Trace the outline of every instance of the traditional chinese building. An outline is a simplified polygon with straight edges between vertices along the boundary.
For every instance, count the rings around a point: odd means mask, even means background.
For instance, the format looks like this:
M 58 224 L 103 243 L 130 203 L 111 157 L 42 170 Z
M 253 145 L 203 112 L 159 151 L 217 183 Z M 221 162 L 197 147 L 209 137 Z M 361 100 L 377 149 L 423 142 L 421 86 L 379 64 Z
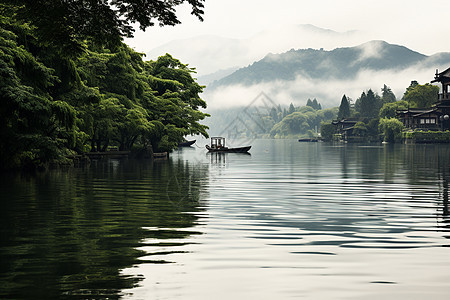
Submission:
M 431 130 L 450 130 L 450 67 L 448 69 L 440 73 L 436 70 L 435 78 L 431 83 L 437 82 L 441 83 L 440 91 L 437 98 L 437 102 L 430 108 L 419 108 L 404 110 L 398 110 L 397 113 L 398 118 L 402 121 L 405 127 L 414 130 L 418 129 Z
M 344 141 L 348 141 L 352 139 L 353 135 L 353 131 L 354 127 L 358 121 L 358 119 L 343 119 L 341 120 L 335 120 L 331 123 L 336 126 L 336 133 L 340 135 L 340 139 Z
M 440 92 L 438 96 L 438 101 L 435 106 L 436 111 L 440 114 L 439 119 L 441 130 L 450 130 L 450 67 L 448 69 L 440 73 L 436 72 L 435 79 L 431 82 L 441 82 Z

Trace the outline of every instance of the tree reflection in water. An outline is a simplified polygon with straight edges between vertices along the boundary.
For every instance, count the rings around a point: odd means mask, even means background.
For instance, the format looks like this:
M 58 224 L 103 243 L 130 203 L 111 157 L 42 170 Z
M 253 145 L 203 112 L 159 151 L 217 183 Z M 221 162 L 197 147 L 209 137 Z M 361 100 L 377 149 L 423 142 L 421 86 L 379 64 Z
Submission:
M 440 218 L 438 227 L 450 229 L 450 225 L 448 197 L 448 187 L 450 179 L 450 148 L 445 144 L 426 144 L 404 145 L 393 144 L 381 145 L 362 145 L 354 144 L 339 148 L 342 174 L 343 178 L 351 178 L 351 170 L 357 170 L 357 179 L 366 179 L 365 183 L 369 183 L 373 178 L 373 174 L 385 174 L 383 179 L 385 183 L 392 183 L 398 174 L 406 173 L 410 185 L 428 187 L 430 183 L 439 182 L 439 196 L 441 204 L 437 209 L 437 214 Z M 415 194 L 413 192 L 411 201 L 415 202 L 415 198 L 419 199 L 423 196 L 420 191 Z
M 55 171 L 36 174 L 10 174 L 2 176 L 0 185 L 1 203 L 0 217 L 1 229 L 0 298 L 28 298 L 39 299 L 62 298 L 119 298 L 121 290 L 133 287 L 142 279 L 138 276 L 127 276 L 120 273 L 122 269 L 141 263 L 167 263 L 163 260 L 139 259 L 148 254 L 137 249 L 144 239 L 181 239 L 199 233 L 192 229 L 200 221 L 198 215 L 191 212 L 199 212 L 203 210 L 204 191 L 202 187 L 208 175 L 207 166 L 179 161 L 175 162 L 127 161 L 94 161 L 86 168 Z

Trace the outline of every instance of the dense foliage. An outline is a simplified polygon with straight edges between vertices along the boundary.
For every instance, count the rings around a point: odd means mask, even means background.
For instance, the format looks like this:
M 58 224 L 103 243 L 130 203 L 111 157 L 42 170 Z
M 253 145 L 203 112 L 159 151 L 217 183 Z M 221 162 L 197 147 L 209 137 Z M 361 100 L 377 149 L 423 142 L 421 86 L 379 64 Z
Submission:
M 402 100 L 390 103 L 385 103 L 382 107 L 379 112 L 379 117 L 382 118 L 392 118 L 396 117 L 396 111 L 399 110 L 406 110 L 408 107 L 408 103 L 403 100 Z
M 383 104 L 380 96 L 373 92 L 371 88 L 366 92 L 362 92 L 361 97 L 356 100 L 355 104 L 355 108 L 357 111 L 359 117 L 364 118 L 374 118 L 378 116 L 379 111 Z
M 338 115 L 338 119 L 342 119 L 350 117 L 351 112 L 350 108 L 350 104 L 346 96 L 347 95 L 343 95 L 342 100 L 341 98 L 341 103 L 339 107 Z
M 411 108 L 428 108 L 432 106 L 436 102 L 439 91 L 439 87 L 428 83 L 423 85 L 418 84 L 417 82 L 413 81 L 411 85 L 407 88 L 402 100 L 409 102 Z
M 358 121 L 353 127 L 352 134 L 357 140 L 370 141 L 376 141 L 382 139 L 387 142 L 399 142 L 402 138 L 403 124 L 397 119 L 395 119 L 397 110 L 405 110 L 409 108 L 429 108 L 437 101 L 438 87 L 430 84 L 421 85 L 416 81 L 412 81 L 410 86 L 406 90 L 403 96 L 402 100 L 397 101 L 395 96 L 390 87 L 384 85 L 381 89 L 382 93 L 381 97 L 371 89 L 362 92 L 361 96 L 356 100 L 353 106 L 349 103 L 352 102 L 344 95 L 342 98 L 338 113 L 338 120 L 351 118 Z M 325 140 L 332 140 L 333 131 L 330 123 L 323 123 L 321 127 L 322 138 Z
M 321 125 L 320 130 L 320 134 L 323 141 L 327 141 L 328 142 L 333 140 L 333 137 L 336 131 L 336 126 L 330 123 L 323 122 Z
M 56 0 L 1 0 L 1 3 L 13 4 L 18 19 L 31 25 L 38 29 L 36 32 L 40 40 L 53 47 L 62 55 L 77 55 L 85 49 L 85 40 L 98 45 L 120 46 L 122 37 L 132 37 L 134 30 L 131 24 L 138 23 L 140 29 L 144 30 L 149 27 L 157 24 L 161 26 L 168 25 L 175 25 L 180 23 L 176 15 L 176 6 L 186 3 L 191 6 L 193 15 L 202 20 L 204 0 L 174 0 L 170 1 L 162 0 L 143 1 L 139 0 L 72 0 L 66 1 Z
M 412 132 L 404 132 L 404 138 L 412 140 L 417 143 L 430 143 L 437 142 L 435 143 L 443 142 L 447 142 L 447 144 L 450 140 L 450 131 L 414 131 Z
M 379 129 L 382 134 L 384 138 L 384 141 L 389 142 L 397 142 L 401 140 L 402 138 L 402 132 L 404 128 L 403 123 L 397 119 L 395 118 L 383 118 L 382 120 L 381 118 L 379 125 Z
M 123 150 L 129 150 L 136 146 L 143 147 L 152 147 L 154 151 L 170 151 L 188 134 L 200 134 L 207 136 L 207 127 L 198 123 L 207 116 L 199 110 L 207 105 L 199 96 L 203 89 L 192 76 L 193 70 L 168 54 L 155 61 L 143 61 L 142 56 L 121 42 L 113 47 L 95 45 L 87 41 L 83 41 L 84 51 L 74 56 L 61 54 L 61 50 L 43 40 L 38 28 L 16 17 L 15 7 L 0 5 L 1 14 L 0 25 L 0 135 L 0 169 L 45 164 L 53 160 L 60 160 L 68 155 L 90 151 L 102 151 L 113 145 Z
M 297 107 L 293 113 L 288 114 L 277 123 L 273 127 L 270 131 L 270 136 L 275 138 L 298 137 L 312 137 L 317 136 L 318 131 L 323 122 L 329 122 L 337 116 L 337 108 L 325 109 L 318 109 L 321 105 L 314 99 L 317 104 L 315 109 L 309 105 L 300 107 Z
M 296 138 L 317 137 L 319 130 L 322 140 L 329 141 L 339 137 L 335 135 L 337 126 L 332 124 L 333 120 L 351 119 L 355 124 L 351 129 L 352 141 L 374 142 L 383 140 L 387 142 L 397 142 L 401 140 L 404 128 L 401 122 L 396 119 L 397 110 L 405 110 L 409 107 L 417 107 L 428 108 L 437 101 L 438 87 L 428 84 L 423 85 L 413 82 L 411 86 L 407 88 L 402 100 L 397 100 L 390 87 L 384 84 L 381 90 L 381 96 L 371 89 L 362 92 L 355 102 L 344 94 L 339 107 L 323 109 L 317 99 L 307 99 L 306 106 L 296 107 L 291 103 L 288 108 L 272 107 L 268 114 L 261 114 L 259 108 L 251 112 L 247 109 L 248 122 L 244 121 L 247 130 L 244 135 L 243 132 L 236 132 L 236 136 L 266 136 L 274 138 Z M 237 110 L 232 115 L 238 114 Z M 258 116 L 257 121 L 254 116 Z
M 392 92 L 391 88 L 384 84 L 383 88 L 380 90 L 382 90 L 382 94 L 381 99 L 383 103 L 391 103 L 397 101 L 395 94 Z
M 315 97 L 313 100 L 309 99 L 307 101 L 306 106 L 312 107 L 313 109 L 318 110 L 322 109 L 321 105 L 317 100 Z

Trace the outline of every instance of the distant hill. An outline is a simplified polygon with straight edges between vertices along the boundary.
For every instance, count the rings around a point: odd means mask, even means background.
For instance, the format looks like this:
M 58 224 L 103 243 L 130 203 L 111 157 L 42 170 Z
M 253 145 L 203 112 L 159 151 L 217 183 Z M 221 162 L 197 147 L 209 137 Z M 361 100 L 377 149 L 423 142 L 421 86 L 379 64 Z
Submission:
M 309 24 L 275 27 L 269 30 L 263 31 L 251 37 L 240 39 L 235 39 L 210 35 L 205 35 L 182 39 L 175 40 L 155 48 L 146 53 L 146 59 L 155 59 L 159 56 L 169 53 L 183 62 L 197 69 L 198 76 L 202 76 L 235 67 L 247 66 L 255 61 L 260 60 L 270 52 L 275 53 L 280 53 L 292 48 L 322 47 L 328 49 L 341 46 L 357 44 L 367 40 L 362 33 L 356 31 L 342 32 L 337 32 L 332 30 L 320 28 Z
M 441 53 L 431 56 L 427 56 L 402 46 L 390 44 L 383 41 L 371 41 L 355 47 L 337 48 L 330 51 L 310 49 L 293 50 L 280 54 L 268 54 L 264 58 L 225 77 L 210 84 L 207 89 L 212 90 L 220 87 L 238 84 L 243 85 L 249 85 L 268 82 L 294 80 L 300 77 L 311 79 L 352 79 L 360 72 L 365 70 L 384 71 L 402 70 L 413 66 L 443 68 L 450 66 L 450 53 Z
M 216 72 L 207 75 L 199 76 L 197 77 L 199 84 L 204 85 L 208 85 L 213 82 L 225 77 L 231 74 L 240 68 L 236 67 L 233 67 L 235 68 L 224 69 L 226 70 L 220 70 Z

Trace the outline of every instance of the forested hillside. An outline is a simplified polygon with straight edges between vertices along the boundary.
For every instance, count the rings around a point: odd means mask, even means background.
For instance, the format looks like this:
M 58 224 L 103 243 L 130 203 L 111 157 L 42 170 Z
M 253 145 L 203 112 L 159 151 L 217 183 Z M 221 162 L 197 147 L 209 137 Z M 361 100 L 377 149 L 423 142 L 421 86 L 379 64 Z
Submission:
M 280 54 L 269 54 L 262 59 L 219 80 L 208 86 L 208 90 L 231 85 L 249 85 L 267 82 L 282 81 L 292 81 L 300 77 L 316 80 L 339 79 L 354 79 L 360 71 L 369 70 L 377 71 L 390 70 L 401 70 L 421 64 L 425 66 L 446 66 L 450 61 L 450 53 L 441 53 L 431 56 L 427 56 L 402 46 L 390 44 L 383 41 L 372 41 L 355 47 L 337 48 L 331 51 L 308 49 L 291 50 Z
M 198 123 L 207 116 L 198 110 L 207 106 L 199 96 L 203 89 L 192 77 L 194 70 L 168 54 L 153 61 L 143 61 L 143 54 L 137 53 L 120 41 L 122 36 L 131 34 L 130 28 L 123 22 L 97 31 L 93 28 L 86 28 L 94 19 L 101 23 L 103 16 L 83 15 L 73 7 L 80 1 L 75 1 L 72 7 L 63 3 L 52 7 L 44 1 L 29 2 L 4 0 L 25 5 L 0 4 L 0 169 L 4 169 L 28 166 L 43 166 L 53 161 L 60 162 L 70 155 L 91 151 L 105 151 L 110 146 L 115 146 L 121 150 L 152 147 L 154 151 L 170 151 L 188 134 L 201 134 L 207 137 L 206 126 Z M 173 14 L 159 11 L 160 15 L 168 15 L 161 22 L 169 24 L 179 22 Z M 78 18 L 56 28 L 57 21 L 64 21 L 74 12 L 79 13 Z M 52 12 L 60 14 L 50 21 L 40 18 L 38 14 Z M 75 7 L 92 14 L 95 7 Z M 144 25 L 149 26 L 150 19 L 142 21 Z M 200 5 L 194 0 L 193 8 Z

